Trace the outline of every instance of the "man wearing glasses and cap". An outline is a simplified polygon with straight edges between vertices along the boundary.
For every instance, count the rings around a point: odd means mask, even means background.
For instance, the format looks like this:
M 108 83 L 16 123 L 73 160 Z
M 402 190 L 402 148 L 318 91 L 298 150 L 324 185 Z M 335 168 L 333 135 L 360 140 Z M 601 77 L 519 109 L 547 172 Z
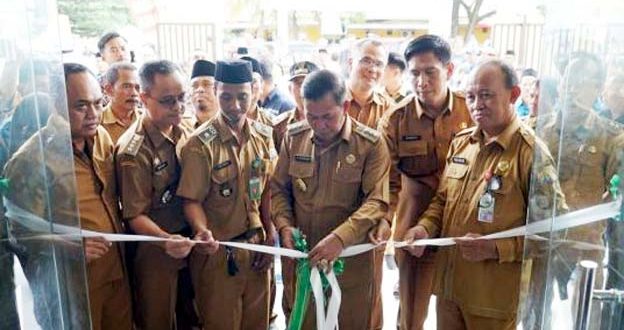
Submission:
M 172 239 L 163 244 L 138 243 L 136 254 L 133 261 L 134 273 L 134 294 L 136 301 L 136 324 L 141 329 L 170 329 L 174 326 L 177 291 L 178 274 L 187 264 L 186 258 L 194 244 L 189 238 L 191 234 L 190 228 L 185 220 L 182 208 L 182 199 L 176 196 L 176 191 L 180 177 L 180 166 L 176 151 L 187 138 L 187 133 L 180 125 L 185 104 L 187 100 L 182 75 L 178 66 L 168 60 L 146 62 L 140 70 L 141 97 L 147 112 L 121 136 L 115 152 L 123 215 L 133 233 Z M 217 247 L 209 231 L 195 232 L 195 238 L 209 242 L 196 248 L 208 252 L 214 252 Z
M 219 240 L 274 245 L 275 230 L 270 218 L 270 193 L 268 183 L 277 155 L 274 147 L 271 128 L 247 117 L 252 99 L 252 69 L 248 62 L 240 60 L 218 62 L 216 71 L 217 93 L 220 109 L 219 114 L 196 130 L 181 151 L 182 174 L 177 194 L 184 199 L 184 212 L 195 233 L 214 233 L 215 239 Z M 199 310 L 205 329 L 267 329 L 269 325 L 269 271 L 273 256 L 241 249 L 220 248 L 214 256 L 207 256 L 206 251 L 196 248 L 191 255 L 190 264 Z
M 301 88 L 304 80 L 308 74 L 319 70 L 319 67 L 315 64 L 309 61 L 302 61 L 292 65 L 289 70 L 290 75 L 289 82 L 289 91 L 295 102 L 295 108 L 273 117 L 273 122 L 274 136 L 277 149 L 279 150 L 283 138 L 289 125 L 305 120 L 305 111 L 303 105 L 303 99 L 301 93 Z
M 190 83 L 191 85 L 191 100 L 193 107 L 193 113 L 184 115 L 181 123 L 192 132 L 202 124 L 215 116 L 218 110 L 218 105 L 215 94 L 215 82 L 214 78 L 216 65 L 212 62 L 204 60 L 197 60 L 193 66 Z

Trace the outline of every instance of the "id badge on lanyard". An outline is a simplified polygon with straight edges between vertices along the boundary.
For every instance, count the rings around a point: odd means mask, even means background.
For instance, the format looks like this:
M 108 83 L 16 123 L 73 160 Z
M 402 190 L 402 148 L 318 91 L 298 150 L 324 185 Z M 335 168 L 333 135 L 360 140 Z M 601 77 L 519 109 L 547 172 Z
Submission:
M 501 180 L 501 176 L 497 175 L 493 175 L 489 170 L 484 174 L 484 178 L 486 182 L 486 188 L 482 196 L 480 197 L 478 207 L 478 221 L 488 223 L 492 223 L 494 220 L 495 203 L 496 203 L 494 192 L 499 190 L 502 184 Z
M 248 187 L 249 197 L 251 201 L 260 201 L 262 196 L 261 181 L 259 175 L 260 170 L 262 166 L 262 162 L 258 157 L 252 161 L 252 167 L 251 176 L 248 183 Z

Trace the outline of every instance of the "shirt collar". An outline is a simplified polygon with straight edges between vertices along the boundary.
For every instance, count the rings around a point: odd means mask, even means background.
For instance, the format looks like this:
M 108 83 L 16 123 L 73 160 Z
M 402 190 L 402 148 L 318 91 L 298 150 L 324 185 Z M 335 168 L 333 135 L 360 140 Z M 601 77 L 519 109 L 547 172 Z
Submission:
M 384 105 L 384 97 L 382 93 L 375 89 L 372 94 L 372 96 L 368 99 L 366 104 L 362 105 L 363 106 L 367 105 L 371 103 L 374 103 L 378 105 Z M 345 96 L 345 100 L 350 102 L 354 101 L 353 94 L 350 88 L 347 88 L 346 94 Z
M 447 103 L 445 108 L 441 113 L 441 114 L 446 112 L 447 111 L 451 113 L 454 105 L 454 96 L 450 89 L 448 87 L 447 89 Z M 419 119 L 424 114 L 428 114 L 428 113 L 423 107 L 423 106 L 418 99 L 418 98 L 415 94 L 414 97 L 414 101 L 416 105 L 416 112 Z
M 105 108 L 103 112 L 102 113 L 102 124 L 111 124 L 118 123 L 123 126 L 123 123 L 117 118 L 112 109 L 112 103 L 109 103 Z M 137 112 L 139 110 L 133 110 L 132 116 L 133 120 L 136 118 Z
M 353 122 L 350 116 L 346 115 L 345 121 L 343 125 L 339 134 L 340 138 L 334 141 L 328 145 L 325 149 L 326 150 L 337 144 L 340 140 L 344 140 L 345 142 L 349 143 L 351 137 L 352 131 Z M 314 135 L 314 132 L 311 128 L 310 131 L 310 140 L 311 140 L 313 144 L 315 139 Z
M 513 120 L 498 136 L 494 137 L 490 143 L 497 143 L 503 150 L 507 149 L 510 145 L 513 137 L 515 133 L 520 127 L 520 119 L 514 114 Z M 471 135 L 470 137 L 473 142 L 484 142 L 484 134 L 481 128 L 477 128 Z
M 147 116 L 143 116 L 143 126 L 148 137 L 152 142 L 156 148 L 160 147 L 165 141 L 169 141 L 175 146 L 182 136 L 182 129 L 175 124 L 172 129 L 173 139 L 164 135 L 153 123 Z
M 230 140 L 235 138 L 234 134 L 229 126 L 225 120 L 222 114 L 218 114 L 215 123 L 215 129 L 217 130 L 219 137 L 221 141 L 226 142 Z M 252 131 L 248 127 L 250 126 L 252 120 L 248 118 L 244 118 L 245 122 L 242 132 L 243 134 L 247 134 Z

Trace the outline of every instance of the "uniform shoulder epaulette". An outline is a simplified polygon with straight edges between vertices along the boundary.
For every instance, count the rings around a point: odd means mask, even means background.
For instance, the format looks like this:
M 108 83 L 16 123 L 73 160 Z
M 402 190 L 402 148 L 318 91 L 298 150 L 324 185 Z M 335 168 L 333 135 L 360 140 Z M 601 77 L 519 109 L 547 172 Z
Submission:
M 455 134 L 455 137 L 457 137 L 471 134 L 476 130 L 476 126 L 471 126 L 473 127 L 464 128 L 466 129 L 461 130 Z
M 291 124 L 287 126 L 288 134 L 292 136 L 300 133 L 309 129 L 311 129 L 307 120 L 303 120 L 298 122 Z
M 254 120 L 252 124 L 256 131 L 262 135 L 263 135 L 266 137 L 272 137 L 272 128 L 269 126 Z
M 368 140 L 373 143 L 377 143 L 381 136 L 379 132 L 376 130 L 362 124 L 358 123 L 356 123 L 354 131 L 364 138 Z
M 524 123 L 520 123 L 519 133 L 520 133 L 524 141 L 530 146 L 534 146 L 536 139 L 536 137 L 534 131 Z
M 286 111 L 276 116 L 274 116 L 270 119 L 272 119 L 272 125 L 275 126 L 283 122 L 289 118 L 291 114 L 294 110 L 289 110 L 291 111 Z
M 133 156 L 136 156 L 144 140 L 144 135 L 139 134 L 135 133 L 129 141 L 123 150 L 123 153 L 126 154 Z
M 208 124 L 202 129 L 198 132 L 197 131 L 197 136 L 204 145 L 209 145 L 209 144 L 212 140 L 218 136 L 218 133 L 216 129 L 213 125 L 214 124 Z
M 393 109 L 397 109 L 404 108 L 414 100 L 415 96 L 416 95 L 410 94 L 403 98 L 402 100 L 391 107 L 391 111 Z

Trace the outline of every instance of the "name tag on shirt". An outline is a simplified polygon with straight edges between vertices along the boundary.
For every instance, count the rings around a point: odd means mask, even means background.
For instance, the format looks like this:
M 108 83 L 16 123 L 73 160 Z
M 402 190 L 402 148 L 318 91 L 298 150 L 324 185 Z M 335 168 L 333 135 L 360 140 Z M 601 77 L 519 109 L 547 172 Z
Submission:
M 402 140 L 405 141 L 417 141 L 421 140 L 421 136 L 419 135 L 404 135 L 403 137 L 402 135 Z
M 218 164 L 214 165 L 213 169 L 215 170 L 219 170 L 224 168 L 232 164 L 231 160 L 227 160 L 223 162 Z
M 452 157 L 452 162 L 458 164 L 464 164 L 464 165 L 468 163 L 467 160 L 467 159 L 460 157 Z
M 164 161 L 166 162 L 159 162 L 155 167 L 155 172 L 159 172 L 166 168 L 168 166 L 168 162 Z
M 312 156 L 308 155 L 296 155 L 294 156 L 296 161 L 310 163 L 312 162 Z

